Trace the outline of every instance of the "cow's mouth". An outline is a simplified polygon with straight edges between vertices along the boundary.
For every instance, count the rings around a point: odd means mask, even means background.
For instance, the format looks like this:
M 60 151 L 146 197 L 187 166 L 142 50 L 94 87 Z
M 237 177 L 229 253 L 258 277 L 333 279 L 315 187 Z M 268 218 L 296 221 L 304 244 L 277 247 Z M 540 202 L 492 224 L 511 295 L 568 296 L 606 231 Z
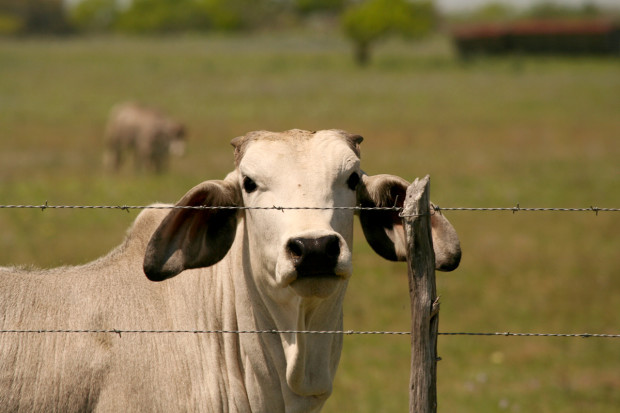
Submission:
M 339 287 L 343 286 L 345 278 L 333 274 L 328 276 L 324 274 L 319 276 L 307 277 L 299 277 L 289 285 L 299 296 L 306 298 L 310 297 L 325 298 L 333 294 L 340 289 Z
M 297 271 L 297 280 L 304 279 L 321 279 L 340 278 L 333 270 L 322 270 L 318 269 L 306 270 L 298 268 Z

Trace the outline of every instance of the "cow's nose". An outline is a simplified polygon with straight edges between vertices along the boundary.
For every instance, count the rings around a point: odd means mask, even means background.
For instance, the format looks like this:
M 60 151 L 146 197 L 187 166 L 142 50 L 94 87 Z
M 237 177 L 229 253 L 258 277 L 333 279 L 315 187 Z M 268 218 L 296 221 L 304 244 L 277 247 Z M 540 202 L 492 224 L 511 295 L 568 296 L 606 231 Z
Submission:
M 289 240 L 286 247 L 290 258 L 299 276 L 332 276 L 340 254 L 341 249 L 340 244 L 340 239 L 334 235 L 313 238 L 307 238 L 303 237 L 293 238 Z

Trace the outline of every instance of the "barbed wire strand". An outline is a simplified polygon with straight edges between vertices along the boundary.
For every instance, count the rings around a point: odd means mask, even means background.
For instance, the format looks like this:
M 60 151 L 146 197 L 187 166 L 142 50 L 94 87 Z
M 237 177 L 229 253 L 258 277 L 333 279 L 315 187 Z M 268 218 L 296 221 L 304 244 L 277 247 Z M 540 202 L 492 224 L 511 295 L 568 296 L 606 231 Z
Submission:
M 280 211 L 289 210 L 356 210 L 361 211 L 370 210 L 399 211 L 403 208 L 397 207 L 363 207 L 359 206 L 349 207 L 284 207 L 280 206 L 260 207 L 236 206 L 188 206 L 166 205 L 150 205 L 146 206 L 132 205 L 63 205 L 49 205 L 47 202 L 43 205 L 0 205 L 0 209 L 39 209 L 43 210 L 50 209 L 115 209 L 128 211 L 134 209 L 138 210 L 153 209 L 175 209 L 198 210 L 276 210 Z
M 343 335 L 411 335 L 411 332 L 401 331 L 365 331 L 345 330 L 341 331 L 335 330 L 318 331 L 308 330 L 148 330 L 126 329 L 10 329 L 6 330 L 0 330 L 0 334 L 32 334 L 55 333 L 78 334 L 97 334 L 101 333 L 116 334 L 120 335 L 125 334 L 310 334 Z M 451 336 L 484 336 L 507 337 L 550 337 L 573 338 L 620 338 L 620 334 L 565 333 L 524 333 L 502 332 L 439 332 L 438 335 Z
M 593 212 L 598 215 L 599 212 L 619 212 L 620 208 L 603 208 L 592 206 L 585 208 L 567 208 L 553 207 L 549 208 L 545 207 L 522 207 L 518 204 L 514 207 L 442 207 L 436 206 L 435 210 L 439 212 L 444 211 L 483 211 L 487 212 L 492 211 L 507 211 L 515 213 L 518 212 Z
M 398 206 L 384 207 L 364 207 L 360 206 L 348 207 L 286 207 L 280 206 L 260 207 L 238 206 L 189 206 L 167 205 L 51 205 L 47 203 L 40 205 L 0 205 L 0 209 L 40 209 L 44 211 L 48 209 L 96 209 L 119 210 L 127 211 L 134 210 L 157 209 L 175 209 L 198 210 L 276 210 L 280 211 L 291 210 L 343 210 L 366 211 L 378 210 L 379 211 L 395 211 L 402 212 L 403 208 Z M 444 211 L 509 212 L 515 213 L 520 212 L 594 212 L 597 216 L 599 212 L 620 212 L 620 208 L 603 208 L 594 206 L 578 208 L 556 207 L 522 207 L 518 204 L 513 207 L 442 207 L 435 205 L 433 213 L 440 213 Z M 404 217 L 408 216 L 400 214 Z

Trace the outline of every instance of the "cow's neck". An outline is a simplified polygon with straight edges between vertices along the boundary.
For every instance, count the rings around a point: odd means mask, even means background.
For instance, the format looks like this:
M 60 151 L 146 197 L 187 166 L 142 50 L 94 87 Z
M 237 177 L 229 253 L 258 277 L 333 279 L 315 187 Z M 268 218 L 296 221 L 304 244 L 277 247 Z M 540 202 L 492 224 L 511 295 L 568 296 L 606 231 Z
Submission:
M 246 342 L 248 351 L 263 353 L 275 366 L 286 401 L 287 407 L 298 405 L 300 410 L 293 408 L 293 411 L 313 411 L 320 408 L 331 392 L 333 380 L 339 360 L 342 347 L 342 335 L 334 334 L 290 333 L 259 334 L 255 340 L 241 340 L 242 347 Z M 258 274 L 247 269 L 258 267 L 250 264 L 249 254 L 245 246 L 241 251 L 245 269 L 243 273 L 245 278 L 236 284 L 238 324 L 240 330 L 315 331 L 327 331 L 342 330 L 342 301 L 346 286 L 339 292 L 327 298 L 301 298 L 290 288 L 282 289 L 275 294 L 267 294 L 274 290 L 257 284 L 271 274 Z M 253 345 L 259 345 L 262 350 L 249 348 Z M 244 299 L 238 295 L 245 295 Z

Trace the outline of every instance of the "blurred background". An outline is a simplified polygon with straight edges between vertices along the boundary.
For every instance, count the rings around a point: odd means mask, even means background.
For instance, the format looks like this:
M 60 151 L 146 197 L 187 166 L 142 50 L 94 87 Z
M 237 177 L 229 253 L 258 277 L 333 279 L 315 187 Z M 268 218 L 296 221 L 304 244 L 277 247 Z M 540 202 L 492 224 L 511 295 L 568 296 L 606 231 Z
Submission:
M 0 204 L 143 205 L 158 201 L 174 202 L 201 180 L 221 178 L 234 167 L 230 139 L 253 130 L 319 129 L 338 128 L 363 135 L 362 164 L 368 174 L 391 173 L 412 180 L 430 173 L 432 201 L 442 207 L 620 207 L 620 4 L 616 1 L 543 1 L 267 0 L 0 0 Z M 451 212 L 445 212 L 460 234 L 464 256 L 457 272 L 437 275 L 441 299 L 440 332 L 620 333 L 620 217 L 614 212 Z M 438 410 L 449 412 L 616 412 L 620 403 L 620 362 L 617 339 L 472 337 L 439 336 Z M 102 255 L 118 244 L 137 213 L 114 210 L 0 210 L 0 265 L 56 266 L 81 264 Z M 408 407 L 409 343 L 408 336 L 347 336 L 332 398 L 326 403 L 325 412 L 403 412 Z M 354 268 L 345 305 L 345 330 L 409 331 L 409 297 L 405 264 L 384 262 L 371 251 L 356 227 Z M 156 117 L 185 126 L 185 155 L 168 157 L 165 169 L 135 168 L 140 159 L 120 145 L 127 161 L 114 170 L 103 165 L 113 108 L 128 100 L 155 109 Z

